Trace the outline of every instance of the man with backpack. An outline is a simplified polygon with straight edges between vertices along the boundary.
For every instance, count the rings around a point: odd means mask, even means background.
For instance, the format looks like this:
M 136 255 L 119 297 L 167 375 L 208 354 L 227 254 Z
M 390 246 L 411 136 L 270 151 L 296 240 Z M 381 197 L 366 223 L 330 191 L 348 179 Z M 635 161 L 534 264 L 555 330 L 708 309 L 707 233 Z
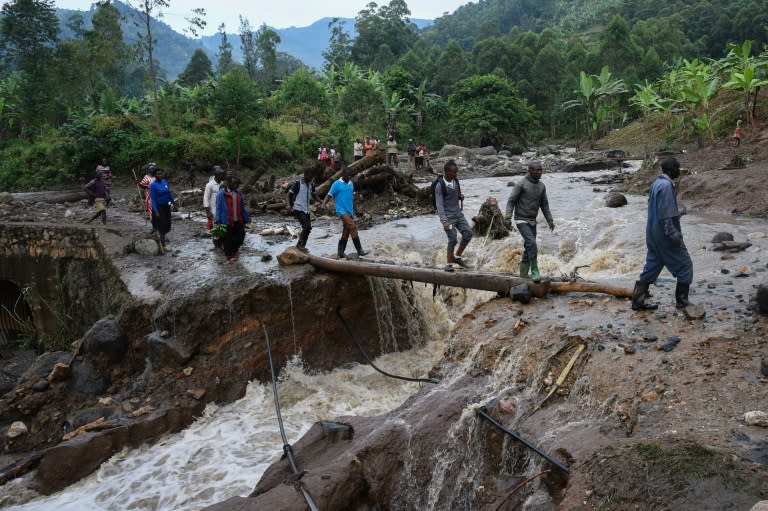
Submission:
M 536 240 L 537 232 L 536 226 L 538 213 L 541 208 L 550 230 L 554 230 L 555 226 L 548 202 L 545 185 L 540 181 L 542 174 L 542 164 L 537 161 L 528 163 L 528 174 L 516 184 L 507 202 L 506 209 L 507 218 L 514 217 L 514 221 L 524 241 L 524 251 L 520 265 L 520 277 L 528 278 L 529 274 L 534 282 L 541 281 L 537 259 L 537 244 Z
M 437 213 L 448 238 L 447 253 L 448 267 L 455 263 L 466 269 L 467 265 L 461 257 L 472 237 L 472 231 L 462 211 L 464 197 L 461 191 L 459 181 L 457 177 L 458 167 L 454 160 L 450 160 L 444 164 L 444 175 L 436 179 L 432 185 L 432 192 Z M 461 233 L 461 243 L 458 242 L 457 231 Z M 458 248 L 454 255 L 454 249 L 458 243 Z
M 309 167 L 304 169 L 302 177 L 291 184 L 287 191 L 288 209 L 291 214 L 297 218 L 302 228 L 296 247 L 303 252 L 308 253 L 306 245 L 310 233 L 312 229 L 310 215 L 310 203 L 315 191 L 315 168 Z

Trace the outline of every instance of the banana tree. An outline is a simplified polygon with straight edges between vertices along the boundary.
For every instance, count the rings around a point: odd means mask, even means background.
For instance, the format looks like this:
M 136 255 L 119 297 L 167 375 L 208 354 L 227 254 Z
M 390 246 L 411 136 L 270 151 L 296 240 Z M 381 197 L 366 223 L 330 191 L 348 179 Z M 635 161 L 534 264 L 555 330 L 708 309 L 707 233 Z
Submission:
M 607 66 L 603 66 L 600 75 L 587 75 L 584 71 L 580 71 L 579 88 L 574 91 L 576 98 L 565 102 L 561 105 L 561 110 L 565 111 L 575 108 L 583 109 L 586 118 L 589 136 L 592 143 L 596 140 L 616 106 L 614 101 L 619 95 L 627 92 L 625 83 L 620 79 L 614 79 Z
M 741 45 L 731 44 L 729 54 L 720 62 L 724 69 L 730 70 L 730 78 L 722 87 L 739 91 L 743 95 L 744 107 L 750 129 L 754 126 L 754 120 L 757 95 L 760 87 L 767 85 L 768 81 L 759 76 L 759 69 L 768 65 L 768 59 L 762 57 L 754 59 L 751 55 L 751 41 L 747 40 Z

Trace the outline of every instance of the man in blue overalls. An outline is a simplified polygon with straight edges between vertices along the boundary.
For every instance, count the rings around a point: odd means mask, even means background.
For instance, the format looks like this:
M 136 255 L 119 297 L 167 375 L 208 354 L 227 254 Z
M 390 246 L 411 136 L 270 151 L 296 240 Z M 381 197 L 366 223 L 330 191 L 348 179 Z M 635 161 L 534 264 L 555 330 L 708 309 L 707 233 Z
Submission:
M 634 288 L 632 302 L 632 310 L 643 310 L 656 309 L 658 304 L 645 304 L 648 292 L 649 285 L 655 281 L 665 266 L 677 280 L 675 294 L 676 308 L 684 308 L 690 305 L 688 298 L 690 285 L 693 277 L 693 264 L 683 240 L 674 181 L 680 174 L 680 163 L 674 158 L 666 158 L 661 165 L 662 172 L 650 188 L 646 234 L 647 255 L 644 268 Z

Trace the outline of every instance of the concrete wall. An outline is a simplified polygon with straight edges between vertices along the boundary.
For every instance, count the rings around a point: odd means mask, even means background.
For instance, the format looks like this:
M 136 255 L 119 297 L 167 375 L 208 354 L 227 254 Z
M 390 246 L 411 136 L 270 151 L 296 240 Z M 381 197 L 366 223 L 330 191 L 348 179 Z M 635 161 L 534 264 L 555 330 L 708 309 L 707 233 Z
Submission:
M 76 339 L 94 322 L 101 317 L 114 312 L 124 290 L 111 265 L 107 260 L 93 230 L 70 227 L 55 227 L 31 224 L 2 224 L 0 228 L 0 280 L 8 280 L 21 289 L 29 288 L 29 305 L 31 309 L 37 337 L 47 342 L 55 341 L 68 342 Z

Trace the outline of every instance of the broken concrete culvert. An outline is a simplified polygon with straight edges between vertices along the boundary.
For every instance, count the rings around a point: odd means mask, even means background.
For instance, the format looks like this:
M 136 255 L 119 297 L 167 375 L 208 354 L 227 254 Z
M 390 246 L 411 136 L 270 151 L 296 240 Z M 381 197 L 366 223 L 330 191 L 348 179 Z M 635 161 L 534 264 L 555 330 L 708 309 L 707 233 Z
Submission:
M 69 332 L 79 340 L 72 345 L 60 344 L 64 350 L 45 354 L 16 378 L 0 401 L 4 460 L 9 468 L 2 481 L 15 474 L 11 461 L 19 461 L 26 471 L 34 468 L 31 486 L 44 495 L 56 492 L 83 477 L 125 446 L 135 446 L 186 427 L 200 415 L 207 402 L 229 402 L 242 396 L 249 381 L 269 379 L 264 331 L 268 330 L 276 363 L 282 366 L 300 350 L 307 370 L 325 371 L 345 363 L 365 361 L 355 348 L 335 342 L 347 336 L 336 315 L 337 309 L 347 319 L 372 357 L 386 351 L 409 349 L 422 336 L 420 323 L 413 320 L 409 286 L 393 280 L 376 284 L 377 298 L 372 297 L 372 284 L 364 277 L 340 279 L 310 271 L 294 271 L 288 280 L 269 279 L 252 275 L 218 278 L 206 285 L 167 294 L 152 302 L 132 295 L 120 284 L 121 274 L 107 260 L 91 230 L 44 228 L 29 226 L 3 226 L 6 239 L 57 239 L 45 248 L 22 242 L 12 244 L 0 266 L 24 270 L 2 273 L 20 288 L 35 287 L 43 279 L 52 290 L 32 304 L 33 316 L 29 322 L 48 328 L 42 332 Z M 116 282 L 117 291 L 104 290 L 103 284 L 83 282 L 79 268 L 101 268 L 103 282 Z M 380 335 L 378 307 L 386 308 L 390 321 L 384 338 Z M 76 277 L 83 292 L 71 299 L 66 291 Z M 126 255 L 116 263 L 121 265 L 137 255 Z M 104 298 L 115 292 L 113 302 Z M 51 301 L 51 297 L 62 297 L 59 303 Z M 66 308 L 67 314 L 54 314 Z

